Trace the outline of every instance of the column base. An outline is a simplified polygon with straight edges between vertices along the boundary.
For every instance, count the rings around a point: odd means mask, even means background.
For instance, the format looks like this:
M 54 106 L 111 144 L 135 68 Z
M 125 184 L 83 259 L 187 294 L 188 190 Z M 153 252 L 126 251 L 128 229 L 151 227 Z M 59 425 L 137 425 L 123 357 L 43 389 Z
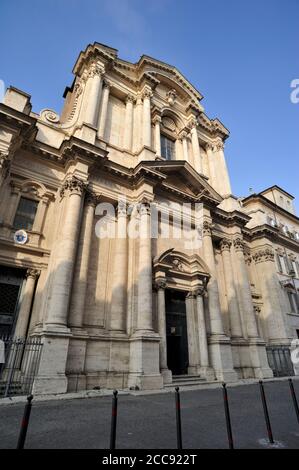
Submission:
M 172 372 L 168 369 L 161 369 L 161 374 L 163 379 L 163 383 L 166 384 L 172 383 Z
M 273 377 L 273 372 L 269 366 L 268 362 L 266 349 L 265 347 L 265 343 L 259 339 L 249 339 L 249 352 L 253 371 L 254 377 L 260 379 Z
M 215 378 L 215 373 L 212 367 L 206 366 L 201 366 L 199 369 L 199 374 L 200 376 L 208 381 L 214 381 L 216 377 Z
M 130 339 L 130 364 L 128 380 L 128 388 L 148 389 L 146 390 L 155 389 L 159 389 L 163 387 L 163 379 L 159 369 L 159 345 L 160 337 L 155 333 L 137 331 Z
M 58 332 L 54 331 L 45 331 L 40 335 L 43 340 L 43 345 L 40 362 L 37 375 L 34 381 L 33 388 L 33 394 L 55 394 L 66 393 L 68 381 L 65 373 L 69 344 L 69 335 L 63 335 L 61 331 Z
M 229 340 L 226 336 L 222 335 L 212 335 L 209 339 L 209 350 L 211 359 L 211 363 L 215 373 L 216 379 L 220 381 L 230 382 L 234 382 L 238 380 L 238 375 L 233 367 L 232 350 L 231 345 Z

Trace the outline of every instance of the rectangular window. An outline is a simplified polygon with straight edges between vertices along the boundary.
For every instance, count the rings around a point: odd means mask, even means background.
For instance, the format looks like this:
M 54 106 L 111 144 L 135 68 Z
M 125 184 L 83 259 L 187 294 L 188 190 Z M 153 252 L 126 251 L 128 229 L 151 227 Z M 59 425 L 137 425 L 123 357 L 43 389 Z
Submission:
M 13 224 L 15 229 L 19 229 L 30 230 L 32 229 L 37 209 L 38 205 L 38 201 L 36 201 L 22 197 L 21 196 Z
M 279 255 L 280 264 L 281 268 L 281 271 L 280 272 L 284 274 L 288 274 L 288 270 L 287 265 L 286 257 L 282 255 Z
M 175 159 L 175 142 L 172 140 L 163 135 L 161 135 L 161 156 L 167 160 L 171 160 Z
M 283 273 L 283 269 L 281 259 L 282 257 L 281 256 L 277 254 L 276 258 L 277 260 L 278 271 L 281 273 Z

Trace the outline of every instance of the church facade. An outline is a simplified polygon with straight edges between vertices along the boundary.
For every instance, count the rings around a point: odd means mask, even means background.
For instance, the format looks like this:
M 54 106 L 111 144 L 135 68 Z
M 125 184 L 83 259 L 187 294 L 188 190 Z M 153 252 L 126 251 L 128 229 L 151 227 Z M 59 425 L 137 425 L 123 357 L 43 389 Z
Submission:
M 75 64 L 73 84 L 64 91 L 65 102 L 61 116 L 48 108 L 37 114 L 31 110 L 30 95 L 13 87 L 8 89 L 0 109 L 0 334 L 18 338 L 37 337 L 42 339 L 43 347 L 34 386 L 34 393 L 58 393 L 102 387 L 158 389 L 182 379 L 231 381 L 247 378 L 263 378 L 290 373 L 289 353 L 292 341 L 299 337 L 299 220 L 295 213 L 292 196 L 277 186 L 242 199 L 232 194 L 224 152 L 224 144 L 230 133 L 218 119 L 209 119 L 201 104 L 202 96 L 176 68 L 145 55 L 136 64 L 119 59 L 117 50 L 95 42 L 81 52 Z

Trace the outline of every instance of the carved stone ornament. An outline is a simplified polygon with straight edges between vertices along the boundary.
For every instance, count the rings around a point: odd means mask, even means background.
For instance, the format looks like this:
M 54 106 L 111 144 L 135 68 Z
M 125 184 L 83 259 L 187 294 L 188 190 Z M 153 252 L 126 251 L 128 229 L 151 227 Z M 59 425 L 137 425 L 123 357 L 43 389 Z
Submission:
M 57 113 L 53 110 L 49 109 L 45 109 L 40 112 L 40 118 L 44 121 L 55 124 L 58 123 L 59 123 L 60 118 L 58 113 Z
M 167 286 L 167 282 L 166 279 L 162 278 L 159 278 L 155 280 L 155 286 L 157 290 L 161 289 L 165 290 Z
M 86 193 L 85 199 L 85 203 L 94 207 L 98 204 L 99 204 L 101 199 L 101 195 L 99 194 L 97 194 L 90 190 L 89 189 Z
M 93 78 L 96 76 L 100 76 L 104 75 L 105 71 L 104 67 L 103 66 L 100 62 L 96 61 L 92 61 L 89 65 L 87 71 L 87 77 L 89 78 Z
M 212 224 L 210 222 L 206 221 L 204 221 L 202 225 L 202 232 L 203 236 L 211 236 Z
M 204 286 L 199 286 L 195 288 L 192 292 L 194 296 L 195 297 L 200 296 L 204 296 L 206 293 L 206 286 L 202 285 Z
M 129 103 L 127 102 L 134 104 L 136 100 L 135 101 L 135 97 L 131 94 L 128 94 L 126 97 L 126 103 Z
M 173 106 L 174 105 L 176 100 L 177 94 L 175 89 L 172 89 L 167 92 L 167 100 L 170 106 Z
M 239 251 L 244 252 L 244 243 L 242 239 L 243 238 L 236 238 L 233 242 L 234 247 L 235 251 Z
M 226 251 L 230 251 L 230 250 L 232 243 L 231 241 L 225 238 L 223 238 L 220 242 L 220 246 L 221 252 Z
M 2 171 L 2 175 L 5 180 L 9 174 L 11 163 L 10 159 L 9 161 L 9 156 L 8 152 L 4 152 L 0 151 L 0 170 Z
M 274 252 L 272 249 L 268 248 L 264 249 L 262 249 L 258 251 L 253 254 L 253 258 L 256 264 L 257 263 L 269 261 L 274 262 L 275 258 Z
M 152 88 L 147 87 L 143 90 L 142 94 L 142 98 L 144 99 L 146 98 L 150 99 L 153 95 L 153 93 L 151 89 Z
M 78 178 L 77 178 L 73 176 L 65 180 L 60 191 L 60 195 L 62 199 L 65 196 L 67 192 L 70 194 L 76 194 L 82 196 L 87 187 L 87 183 Z
M 33 269 L 29 268 L 26 273 L 26 278 L 31 277 L 35 279 L 40 275 L 40 271 L 36 269 Z
M 219 140 L 220 141 L 215 142 L 214 145 L 214 151 L 223 151 L 224 149 L 224 144 L 223 142 Z
M 185 272 L 186 270 L 184 265 L 178 258 L 174 258 L 176 259 L 173 259 L 172 264 L 174 269 L 181 272 Z
M 175 132 L 176 128 L 176 124 L 175 123 L 172 119 L 167 116 L 166 116 L 162 118 L 162 123 L 163 127 L 173 132 Z

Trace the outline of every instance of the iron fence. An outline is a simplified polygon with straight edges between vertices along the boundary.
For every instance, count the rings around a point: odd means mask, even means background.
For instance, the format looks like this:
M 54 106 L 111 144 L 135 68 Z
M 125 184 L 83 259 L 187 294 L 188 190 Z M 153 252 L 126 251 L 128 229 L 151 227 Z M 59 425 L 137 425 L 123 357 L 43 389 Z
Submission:
M 0 339 L 4 344 L 4 363 L 0 364 L 0 397 L 6 397 L 14 395 L 26 395 L 31 393 L 34 379 L 37 373 L 42 349 L 43 345 L 40 338 L 24 338 L 0 337 Z
M 273 372 L 274 377 L 294 376 L 294 370 L 291 358 L 290 348 L 287 346 L 279 346 L 268 346 L 266 347 L 269 365 Z

